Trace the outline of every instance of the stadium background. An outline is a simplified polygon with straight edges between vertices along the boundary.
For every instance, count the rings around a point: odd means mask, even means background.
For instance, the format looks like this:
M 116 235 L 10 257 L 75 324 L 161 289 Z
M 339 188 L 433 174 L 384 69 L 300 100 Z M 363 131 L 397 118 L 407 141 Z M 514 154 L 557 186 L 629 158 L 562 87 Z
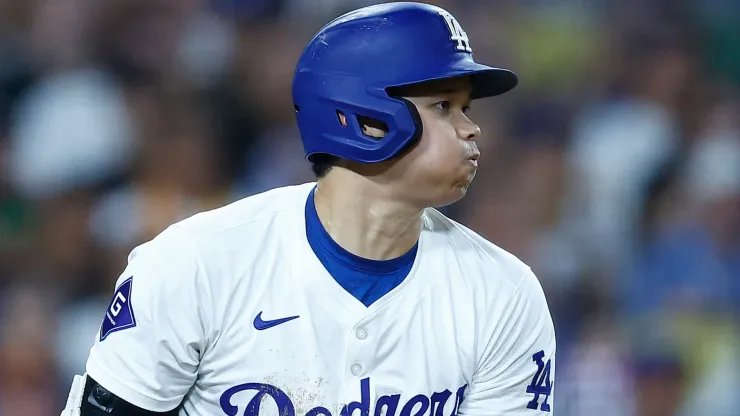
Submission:
M 737 0 L 435 0 L 455 14 L 469 33 L 478 60 L 512 68 L 521 76 L 521 86 L 510 95 L 474 104 L 473 116 L 483 129 L 481 169 L 468 197 L 444 211 L 527 261 L 539 275 L 549 299 L 559 341 L 555 414 L 565 416 L 736 416 L 740 414 L 740 352 L 738 336 L 740 275 L 740 4 Z M 347 0 L 0 0 L 0 416 L 48 416 L 60 413 L 73 373 L 80 372 L 116 280 L 131 249 L 178 219 L 277 186 L 312 180 L 295 128 L 290 99 L 292 68 L 302 47 L 325 20 L 367 1 Z

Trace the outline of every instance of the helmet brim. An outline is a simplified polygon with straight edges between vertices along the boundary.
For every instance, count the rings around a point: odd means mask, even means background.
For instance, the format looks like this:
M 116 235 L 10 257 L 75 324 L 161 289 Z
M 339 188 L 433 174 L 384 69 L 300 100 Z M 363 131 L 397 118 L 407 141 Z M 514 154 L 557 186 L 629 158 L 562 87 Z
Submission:
M 471 94 L 471 99 L 478 99 L 496 96 L 506 93 L 516 87 L 518 83 L 518 76 L 513 72 L 507 69 L 492 67 L 474 62 L 468 61 L 458 62 L 442 71 L 435 73 L 427 73 L 426 77 L 403 83 L 399 85 L 395 85 L 391 88 L 396 89 L 428 82 L 460 77 L 470 77 L 472 89 Z
M 474 62 L 466 61 L 458 63 L 447 72 L 447 77 L 466 76 L 470 77 L 472 86 L 471 99 L 477 99 L 491 97 L 503 94 L 510 91 L 518 85 L 518 76 L 512 71 L 505 69 L 492 67 Z
M 518 78 L 516 74 L 510 70 L 499 68 L 492 68 L 481 65 L 484 68 L 467 73 L 471 78 L 472 87 L 471 98 L 474 99 L 485 98 L 500 95 L 510 91 L 516 87 L 518 83 Z

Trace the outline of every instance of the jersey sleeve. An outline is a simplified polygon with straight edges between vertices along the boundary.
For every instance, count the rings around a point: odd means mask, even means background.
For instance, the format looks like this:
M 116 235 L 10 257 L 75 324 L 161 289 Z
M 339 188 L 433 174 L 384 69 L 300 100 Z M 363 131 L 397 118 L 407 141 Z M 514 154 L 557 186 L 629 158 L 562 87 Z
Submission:
M 527 268 L 525 277 L 510 299 L 503 316 L 484 349 L 477 369 L 470 384 L 470 389 L 459 409 L 460 416 L 535 416 L 551 414 L 551 410 L 554 406 L 554 386 L 556 342 L 553 323 L 543 291 L 535 275 Z
M 87 374 L 117 396 L 138 407 L 155 412 L 165 412 L 177 407 L 196 379 L 201 354 L 205 347 L 208 292 L 204 286 L 203 271 L 194 249 L 187 238 L 171 227 L 154 239 L 134 249 L 128 257 L 128 264 L 118 280 L 108 308 L 102 312 L 102 322 L 86 365 Z

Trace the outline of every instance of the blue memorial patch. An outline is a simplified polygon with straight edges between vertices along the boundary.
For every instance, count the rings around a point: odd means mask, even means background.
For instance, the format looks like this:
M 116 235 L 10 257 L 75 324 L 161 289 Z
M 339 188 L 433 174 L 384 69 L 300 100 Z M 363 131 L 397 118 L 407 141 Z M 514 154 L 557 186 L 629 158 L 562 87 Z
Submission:
M 132 286 L 132 276 L 123 282 L 116 290 L 112 300 L 107 310 L 100 329 L 100 341 L 102 342 L 110 333 L 130 328 L 135 327 L 136 323 L 131 302 Z

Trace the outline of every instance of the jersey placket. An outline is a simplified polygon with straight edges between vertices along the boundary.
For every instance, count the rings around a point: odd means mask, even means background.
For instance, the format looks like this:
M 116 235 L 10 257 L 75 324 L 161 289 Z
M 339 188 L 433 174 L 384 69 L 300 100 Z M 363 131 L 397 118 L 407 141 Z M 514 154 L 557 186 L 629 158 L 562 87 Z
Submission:
M 367 406 L 369 414 L 373 414 L 376 397 L 375 384 L 372 377 L 376 360 L 375 353 L 376 349 L 375 338 L 367 325 L 367 319 L 363 319 L 351 328 L 349 333 L 346 352 L 344 402 L 349 408 L 347 414 L 353 414 L 352 410 L 358 406 Z

